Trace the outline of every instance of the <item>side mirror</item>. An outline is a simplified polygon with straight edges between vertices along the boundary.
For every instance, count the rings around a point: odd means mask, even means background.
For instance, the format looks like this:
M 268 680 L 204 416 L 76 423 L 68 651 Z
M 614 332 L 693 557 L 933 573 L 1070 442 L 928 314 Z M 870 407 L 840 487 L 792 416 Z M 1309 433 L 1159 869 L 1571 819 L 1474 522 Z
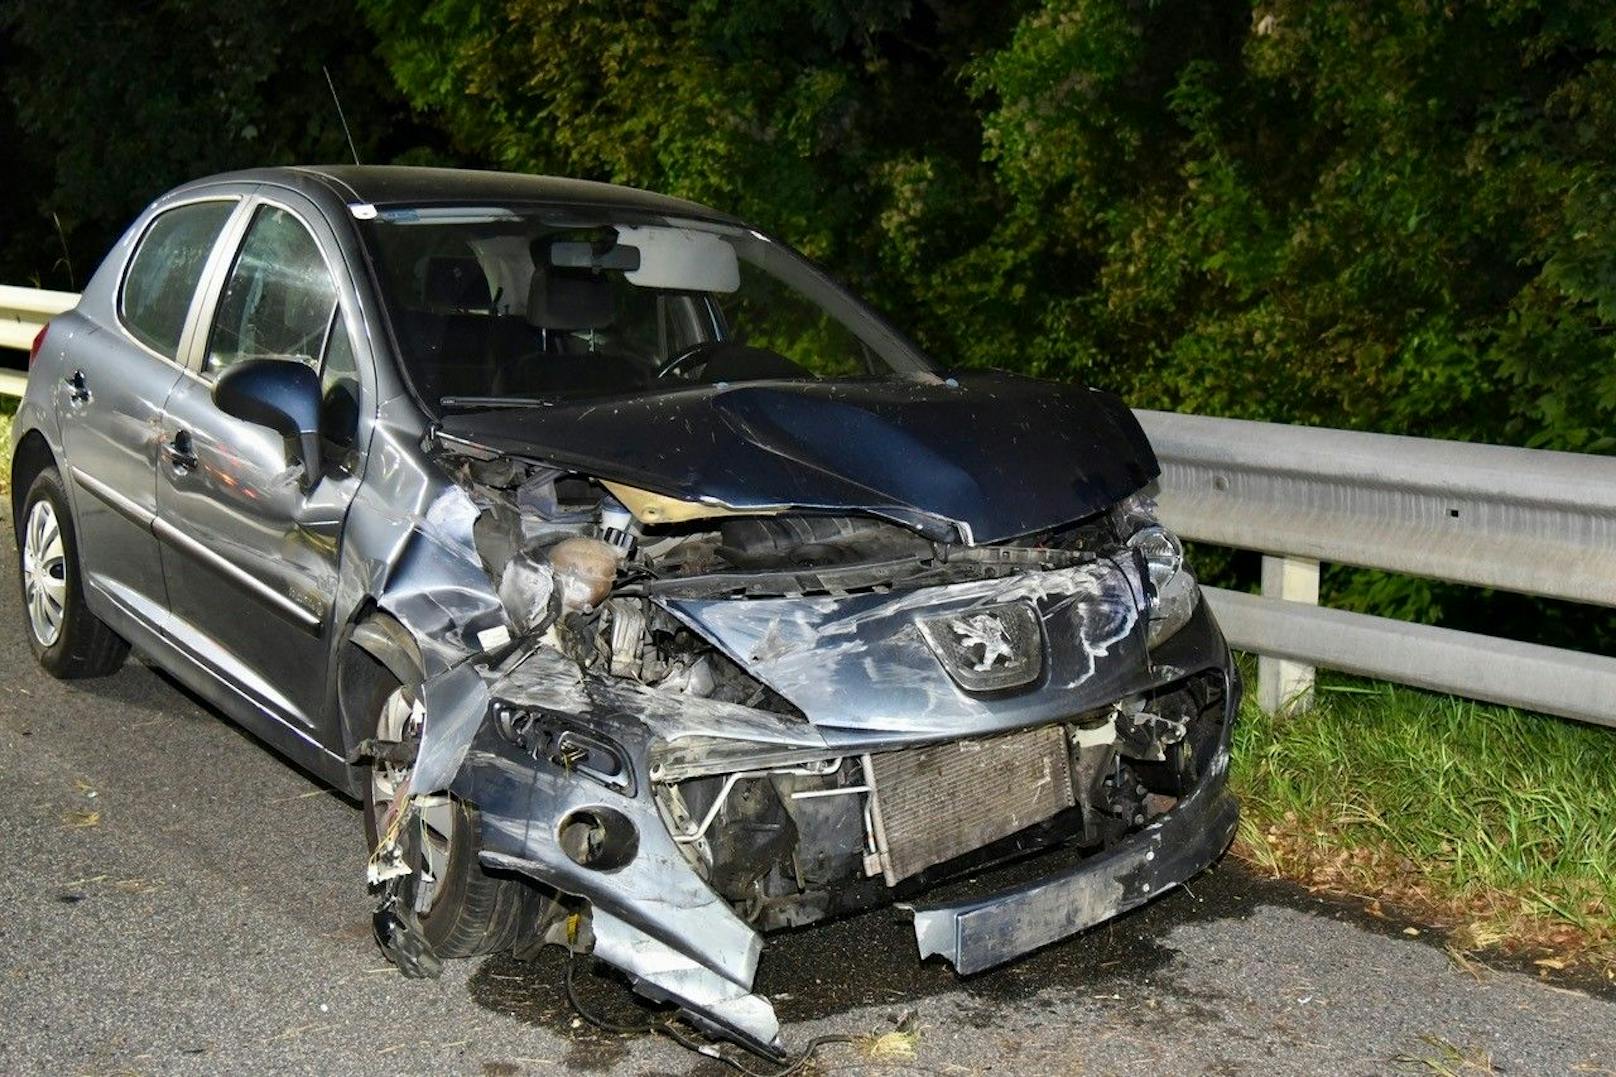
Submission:
M 252 359 L 234 363 L 219 375 L 212 392 L 213 403 L 223 413 L 270 429 L 295 442 L 297 457 L 303 465 L 308 485 L 317 482 L 321 474 L 321 457 L 319 427 L 322 397 L 319 375 L 307 365 L 296 360 Z

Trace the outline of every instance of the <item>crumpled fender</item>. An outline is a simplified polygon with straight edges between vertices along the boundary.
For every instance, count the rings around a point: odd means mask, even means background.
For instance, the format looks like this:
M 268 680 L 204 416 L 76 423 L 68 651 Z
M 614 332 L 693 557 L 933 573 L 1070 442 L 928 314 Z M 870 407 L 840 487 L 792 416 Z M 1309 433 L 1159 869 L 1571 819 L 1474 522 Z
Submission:
M 507 623 L 506 613 L 472 543 L 471 523 L 480 511 L 460 487 L 448 487 L 420 522 L 410 530 L 376 591 L 375 607 L 393 617 L 411 634 L 419 649 L 423 673 L 428 679 L 442 673 L 466 657 L 509 639 L 497 634 Z
M 649 752 L 673 729 L 645 716 L 659 714 L 668 723 L 682 706 L 689 709 L 691 728 L 712 732 L 715 713 L 728 705 L 738 714 L 760 715 L 745 708 L 586 677 L 570 659 L 545 646 L 518 653 L 498 671 L 484 670 L 493 707 L 512 705 L 551 715 L 588 715 L 588 731 L 618 749 L 639 780 L 614 789 L 514 744 L 488 720 L 478 725 L 449 789 L 477 806 L 482 823 L 482 861 L 488 868 L 517 872 L 591 904 L 595 955 L 625 971 L 644 995 L 678 1004 L 703 1025 L 777 1056 L 783 1052 L 777 1020 L 768 1002 L 750 991 L 763 945 L 761 937 L 692 870 L 661 817 L 647 774 Z M 635 828 L 639 848 L 631 861 L 617 870 L 596 870 L 576 864 L 560 846 L 561 827 L 571 813 L 604 808 L 624 816 Z M 458 672 L 443 679 L 444 691 L 429 682 L 429 702 L 441 696 L 457 710 L 472 693 L 449 689 Z M 432 751 L 432 715 L 429 711 L 421 755 Z M 453 719 L 439 722 L 439 735 L 447 735 Z M 766 719 L 758 716 L 749 723 L 755 732 Z

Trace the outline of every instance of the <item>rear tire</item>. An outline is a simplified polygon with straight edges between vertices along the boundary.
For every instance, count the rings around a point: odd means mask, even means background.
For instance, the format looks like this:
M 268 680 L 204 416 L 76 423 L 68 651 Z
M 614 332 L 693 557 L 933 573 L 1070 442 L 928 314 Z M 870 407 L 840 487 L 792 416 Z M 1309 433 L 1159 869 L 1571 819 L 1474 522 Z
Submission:
M 413 910 L 434 953 L 440 958 L 461 958 L 501 952 L 514 947 L 537 924 L 545 909 L 541 893 L 518 879 L 486 874 L 478 861 L 479 818 L 474 808 L 452 799 L 438 808 L 418 811 L 400 839 L 411 872 L 398 880 L 398 899 Z M 404 686 L 392 676 L 378 677 L 366 709 L 373 735 L 382 740 L 401 740 L 400 711 L 411 707 L 416 686 Z M 364 822 L 368 849 L 374 850 L 379 836 L 379 825 L 389 803 L 388 790 L 397 786 L 409 769 L 374 761 L 364 789 Z
M 96 677 L 111 674 L 123 665 L 130 645 L 90 611 L 84 601 L 82 572 L 73 521 L 60 475 L 54 467 L 47 467 L 32 479 L 18 519 L 19 576 L 26 636 L 40 665 L 53 676 L 64 679 Z

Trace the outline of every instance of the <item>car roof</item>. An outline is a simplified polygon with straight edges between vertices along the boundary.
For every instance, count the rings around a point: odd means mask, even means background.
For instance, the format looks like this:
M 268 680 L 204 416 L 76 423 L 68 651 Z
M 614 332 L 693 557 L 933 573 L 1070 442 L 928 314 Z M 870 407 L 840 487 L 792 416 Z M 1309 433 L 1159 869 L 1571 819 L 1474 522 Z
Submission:
M 188 184 L 187 188 L 226 181 L 278 184 L 307 192 L 315 184 L 344 202 L 389 205 L 537 203 L 623 209 L 656 214 L 724 220 L 739 224 L 733 217 L 697 203 L 615 184 L 559 177 L 467 169 L 382 165 L 328 165 L 263 168 L 214 176 Z

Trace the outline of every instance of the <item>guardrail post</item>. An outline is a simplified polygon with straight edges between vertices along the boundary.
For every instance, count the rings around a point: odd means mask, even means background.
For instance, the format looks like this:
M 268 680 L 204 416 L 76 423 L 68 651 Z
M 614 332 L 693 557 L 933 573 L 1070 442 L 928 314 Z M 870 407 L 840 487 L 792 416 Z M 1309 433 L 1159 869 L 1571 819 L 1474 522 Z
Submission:
M 1315 667 L 1290 660 L 1260 655 L 1258 665 L 1258 703 L 1263 710 L 1272 713 L 1296 713 L 1311 706 L 1315 677 Z M 1317 560 L 1264 554 L 1262 561 L 1262 593 L 1265 598 L 1274 598 L 1314 605 L 1318 605 L 1320 564 Z

